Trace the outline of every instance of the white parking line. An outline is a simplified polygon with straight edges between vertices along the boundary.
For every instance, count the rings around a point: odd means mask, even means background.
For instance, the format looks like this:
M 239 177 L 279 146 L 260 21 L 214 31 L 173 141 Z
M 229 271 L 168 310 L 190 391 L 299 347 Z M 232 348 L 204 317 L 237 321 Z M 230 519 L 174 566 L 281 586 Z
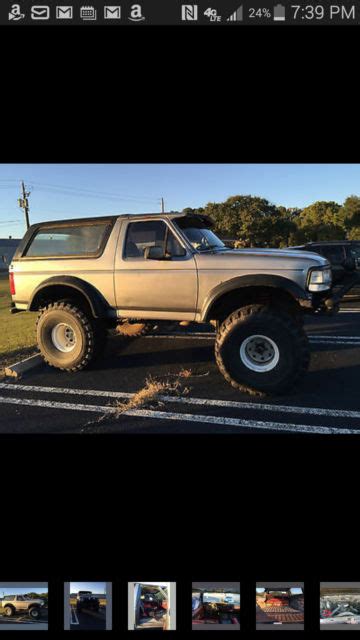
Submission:
M 243 410 L 260 410 L 285 413 L 319 415 L 330 417 L 360 418 L 360 411 L 331 409 L 315 407 L 306 407 L 289 405 L 278 405 L 274 404 L 237 401 L 181 396 L 177 396 L 159 395 L 159 400 L 163 402 L 179 404 L 205 406 L 209 406 L 238 409 Z M 130 399 L 136 394 L 122 391 L 92 390 L 75 388 L 49 387 L 30 385 L 21 385 L 9 383 L 0 383 L 0 389 L 15 391 L 31 392 L 67 395 L 72 395 L 126 399 Z
M 74 622 L 71 618 L 70 624 L 75 625 L 79 625 L 79 621 L 77 615 L 77 614 L 73 606 L 71 604 L 71 611 L 72 617 L 74 620 Z
M 205 332 L 201 333 L 197 332 L 189 333 L 174 332 L 170 334 L 150 334 L 142 337 L 146 339 L 175 339 L 200 340 L 215 341 L 215 334 L 210 332 Z M 315 334 L 307 335 L 311 344 L 353 344 L 355 345 L 360 344 L 360 336 L 319 336 Z
M 180 421 L 238 427 L 248 429 L 255 429 L 287 432 L 321 434 L 360 434 L 360 429 L 355 429 L 309 425 L 288 423 L 268 422 L 233 418 L 218 416 L 157 411 L 144 409 L 124 411 L 121 415 L 164 420 Z M 76 404 L 19 398 L 0 397 L 0 403 L 55 409 L 91 412 L 105 414 L 117 414 L 116 407 L 94 405 Z

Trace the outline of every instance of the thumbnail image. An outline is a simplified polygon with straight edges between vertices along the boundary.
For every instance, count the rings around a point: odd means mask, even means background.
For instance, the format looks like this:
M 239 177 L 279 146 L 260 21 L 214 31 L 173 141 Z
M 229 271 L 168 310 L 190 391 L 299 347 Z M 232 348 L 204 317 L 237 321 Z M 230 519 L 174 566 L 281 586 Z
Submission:
M 320 627 L 324 630 L 330 628 L 335 625 L 338 630 L 339 625 L 360 625 L 360 583 L 344 583 L 321 583 L 320 588 Z
M 135 630 L 142 629 L 171 630 L 176 630 L 176 582 L 128 582 L 128 630 Z
M 64 629 L 69 630 L 80 631 L 85 630 L 89 631 L 94 630 L 111 630 L 111 583 L 105 582 L 71 582 L 65 584 L 65 588 Z
M 215 630 L 221 628 L 221 630 L 235 630 L 240 628 L 240 582 L 192 582 L 192 630 Z
M 8 583 L 0 583 L 0 632 L 3 630 L 18 630 L 22 629 L 37 630 L 48 630 L 48 583 L 27 583 L 10 582 Z
M 256 629 L 284 628 L 299 629 L 304 629 L 304 586 L 302 582 L 296 583 L 257 583 L 256 588 Z

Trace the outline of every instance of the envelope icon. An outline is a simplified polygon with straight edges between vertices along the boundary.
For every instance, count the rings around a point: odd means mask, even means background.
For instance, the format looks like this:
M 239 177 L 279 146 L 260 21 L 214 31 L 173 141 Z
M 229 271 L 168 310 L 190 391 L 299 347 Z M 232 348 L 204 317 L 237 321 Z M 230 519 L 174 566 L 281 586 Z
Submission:
M 119 6 L 105 6 L 104 9 L 104 18 L 107 19 L 121 19 L 121 7 Z
M 48 20 L 50 16 L 50 8 L 49 6 L 41 5 L 31 6 L 31 18 L 34 20 Z
M 56 18 L 59 19 L 72 19 L 73 17 L 73 7 L 71 6 L 57 6 L 56 9 Z

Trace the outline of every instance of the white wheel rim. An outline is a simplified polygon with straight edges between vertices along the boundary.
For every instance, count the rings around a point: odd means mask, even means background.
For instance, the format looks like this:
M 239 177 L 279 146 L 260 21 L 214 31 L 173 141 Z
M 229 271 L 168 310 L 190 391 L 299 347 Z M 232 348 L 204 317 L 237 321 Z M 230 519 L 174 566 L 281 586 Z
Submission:
M 51 334 L 51 338 L 54 345 L 59 351 L 66 353 L 71 352 L 75 348 L 76 342 L 76 338 L 75 333 L 72 327 L 65 323 L 59 323 L 53 327 Z
M 267 336 L 259 335 L 252 335 L 245 339 L 240 346 L 240 358 L 243 364 L 249 369 L 256 372 L 263 373 L 268 372 L 275 368 L 279 362 L 280 356 L 279 348 L 273 340 Z

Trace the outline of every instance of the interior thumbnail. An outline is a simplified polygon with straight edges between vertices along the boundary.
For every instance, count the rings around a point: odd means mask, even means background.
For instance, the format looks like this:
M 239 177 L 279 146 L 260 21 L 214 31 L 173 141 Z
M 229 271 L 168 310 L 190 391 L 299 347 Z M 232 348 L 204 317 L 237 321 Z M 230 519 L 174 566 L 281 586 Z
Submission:
M 257 584 L 256 591 L 256 624 L 257 628 L 268 625 L 291 626 L 304 624 L 304 598 L 303 583 L 272 583 L 268 584 Z
M 215 630 L 219 628 L 233 630 L 240 628 L 240 582 L 194 582 L 192 585 L 192 630 L 199 630 L 203 629 L 210 630 Z
M 128 629 L 131 630 L 157 630 L 164 631 L 176 629 L 176 597 L 175 592 L 176 586 L 174 582 L 153 582 L 132 582 L 128 583 Z

